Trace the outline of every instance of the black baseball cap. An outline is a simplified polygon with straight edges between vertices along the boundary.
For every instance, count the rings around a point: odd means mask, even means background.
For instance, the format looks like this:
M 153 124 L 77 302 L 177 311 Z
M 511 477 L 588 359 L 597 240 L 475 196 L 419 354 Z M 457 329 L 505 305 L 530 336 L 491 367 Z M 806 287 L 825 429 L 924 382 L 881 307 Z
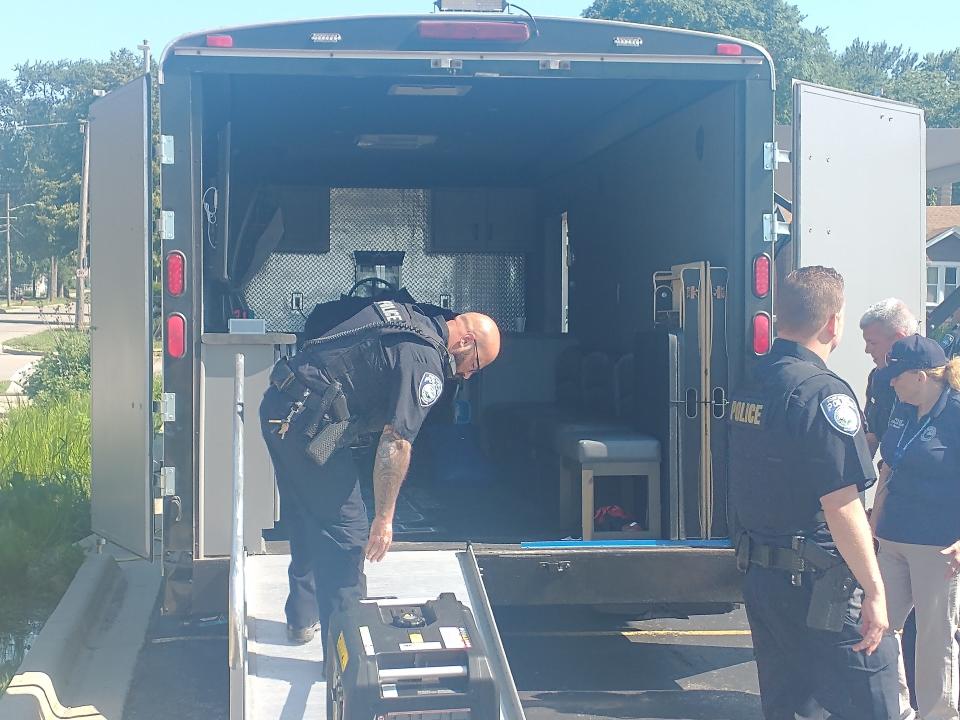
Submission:
M 915 333 L 894 343 L 886 359 L 887 366 L 877 371 L 877 381 L 887 384 L 902 373 L 913 370 L 922 370 L 941 367 L 947 365 L 947 359 L 943 349 L 938 342 Z

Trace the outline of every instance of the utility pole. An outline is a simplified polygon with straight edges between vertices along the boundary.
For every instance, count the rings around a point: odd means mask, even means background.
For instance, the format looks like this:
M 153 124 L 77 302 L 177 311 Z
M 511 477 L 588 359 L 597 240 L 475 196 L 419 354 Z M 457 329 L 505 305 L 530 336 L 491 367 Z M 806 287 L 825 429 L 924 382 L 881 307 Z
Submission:
M 145 75 L 150 75 L 150 57 L 151 59 L 150 45 L 148 40 L 144 39 L 141 45 L 137 45 L 137 49 L 141 51 L 143 55 L 143 71 Z
M 88 120 L 81 123 L 81 130 L 84 136 L 83 146 L 79 224 L 78 253 L 78 267 L 76 273 L 76 293 L 75 326 L 76 330 L 83 330 L 86 324 L 85 307 L 85 281 L 88 270 L 86 265 L 88 212 L 89 158 L 90 142 L 90 126 Z
M 11 307 L 12 283 L 11 260 L 11 217 L 10 194 L 8 191 L 5 196 L 5 204 L 6 208 L 5 217 L 6 247 L 6 306 Z

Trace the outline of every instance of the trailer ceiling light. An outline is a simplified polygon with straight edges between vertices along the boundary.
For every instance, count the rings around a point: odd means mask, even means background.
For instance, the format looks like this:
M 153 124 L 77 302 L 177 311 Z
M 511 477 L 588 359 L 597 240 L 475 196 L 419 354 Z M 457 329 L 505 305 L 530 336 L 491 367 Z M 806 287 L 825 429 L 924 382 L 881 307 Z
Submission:
M 424 39 L 437 40 L 487 41 L 521 43 L 527 42 L 530 38 L 530 28 L 526 23 L 517 22 L 484 21 L 467 20 L 463 21 L 419 21 L 418 26 L 419 36 Z
M 743 49 L 741 45 L 732 43 L 721 43 L 716 45 L 716 54 L 727 56 L 741 56 Z
M 175 251 L 167 254 L 166 269 L 166 288 L 169 295 L 173 297 L 178 297 L 182 295 L 185 289 L 185 257 L 180 251 Z
M 754 315 L 752 323 L 753 328 L 752 339 L 753 351 L 756 356 L 764 355 L 768 353 L 771 345 L 771 316 L 763 311 Z
M 340 33 L 332 32 L 319 32 L 311 34 L 310 38 L 313 43 L 320 44 L 331 44 L 340 43 L 342 40 L 342 36 Z
M 755 296 L 759 298 L 764 298 L 768 296 L 770 290 L 771 266 L 771 261 L 769 255 L 762 253 L 754 257 L 753 268 L 753 291 Z
M 618 47 L 634 47 L 638 48 L 643 45 L 643 41 L 642 37 L 634 36 L 630 37 L 622 36 L 618 36 L 614 38 L 614 45 Z
M 356 143 L 359 148 L 366 149 L 409 150 L 416 150 L 434 144 L 438 137 L 434 135 L 377 134 L 364 134 L 357 137 Z
M 388 94 L 396 96 L 416 96 L 449 97 L 462 96 L 468 93 L 471 89 L 471 85 L 424 85 L 394 84 L 389 89 Z
M 208 47 L 227 48 L 232 48 L 234 44 L 233 37 L 230 35 L 222 34 L 206 35 L 206 44 Z
M 437 0 L 435 4 L 440 11 L 479 12 L 505 12 L 507 5 L 507 0 Z
M 184 316 L 175 312 L 167 317 L 166 326 L 166 350 L 168 355 L 173 358 L 183 358 L 186 353 L 186 321 Z

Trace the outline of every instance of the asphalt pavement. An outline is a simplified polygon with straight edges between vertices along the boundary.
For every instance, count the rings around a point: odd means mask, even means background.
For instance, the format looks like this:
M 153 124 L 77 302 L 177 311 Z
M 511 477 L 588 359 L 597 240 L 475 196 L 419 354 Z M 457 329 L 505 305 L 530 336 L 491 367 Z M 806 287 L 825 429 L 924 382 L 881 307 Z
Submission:
M 497 612 L 497 619 L 513 674 L 528 720 L 552 720 L 579 718 L 609 718 L 695 720 L 761 720 L 758 683 L 748 627 L 743 609 L 728 614 L 677 619 L 635 620 L 605 615 L 587 609 L 553 610 L 547 611 Z

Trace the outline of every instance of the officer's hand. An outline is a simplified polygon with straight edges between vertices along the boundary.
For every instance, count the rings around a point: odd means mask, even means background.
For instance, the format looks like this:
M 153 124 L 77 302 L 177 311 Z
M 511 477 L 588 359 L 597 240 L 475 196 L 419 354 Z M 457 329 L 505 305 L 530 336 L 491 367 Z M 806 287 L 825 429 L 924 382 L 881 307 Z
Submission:
M 867 655 L 871 655 L 877 648 L 889 626 L 886 604 L 883 592 L 872 596 L 864 596 L 862 603 L 860 632 L 862 636 L 862 640 L 852 647 L 853 651 L 865 651 Z
M 940 551 L 940 553 L 945 559 L 947 563 L 946 578 L 948 579 L 952 578 L 960 573 L 960 540 L 952 545 Z
M 380 562 L 386 555 L 392 543 L 392 521 L 377 516 L 371 524 L 369 539 L 365 551 L 365 555 L 366 559 L 374 562 Z

